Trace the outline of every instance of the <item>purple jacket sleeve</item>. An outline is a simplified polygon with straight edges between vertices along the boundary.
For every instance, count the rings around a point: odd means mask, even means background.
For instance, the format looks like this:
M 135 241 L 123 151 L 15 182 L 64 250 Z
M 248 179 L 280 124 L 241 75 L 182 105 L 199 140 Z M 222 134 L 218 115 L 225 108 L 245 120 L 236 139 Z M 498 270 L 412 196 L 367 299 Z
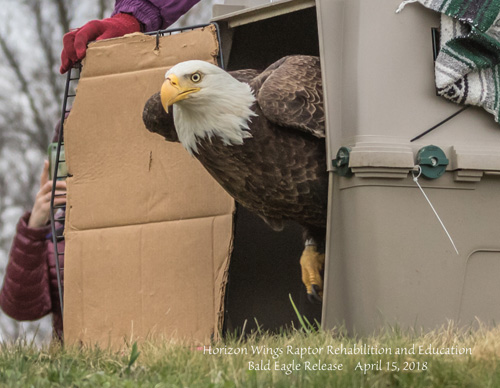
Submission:
M 52 308 L 49 277 L 48 258 L 49 253 L 47 235 L 50 231 L 50 226 L 42 228 L 30 228 L 27 224 L 31 213 L 26 212 L 20 220 L 17 226 L 17 232 L 14 238 L 0 296 L 0 306 L 5 313 L 16 320 L 36 320 L 50 313 Z
M 188 11 L 193 6 L 201 0 L 116 0 L 115 7 L 112 15 L 119 13 L 130 13 L 144 25 L 145 32 L 158 30 L 167 28 Z

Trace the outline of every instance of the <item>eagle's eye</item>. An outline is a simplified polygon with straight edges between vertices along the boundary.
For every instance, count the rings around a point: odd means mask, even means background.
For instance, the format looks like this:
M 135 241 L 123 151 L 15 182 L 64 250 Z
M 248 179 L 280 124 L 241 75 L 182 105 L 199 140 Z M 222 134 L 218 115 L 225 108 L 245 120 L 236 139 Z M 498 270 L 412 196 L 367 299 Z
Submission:
M 200 73 L 198 72 L 196 72 L 191 75 L 191 81 L 194 81 L 192 82 L 197 83 L 201 81 L 202 77 Z

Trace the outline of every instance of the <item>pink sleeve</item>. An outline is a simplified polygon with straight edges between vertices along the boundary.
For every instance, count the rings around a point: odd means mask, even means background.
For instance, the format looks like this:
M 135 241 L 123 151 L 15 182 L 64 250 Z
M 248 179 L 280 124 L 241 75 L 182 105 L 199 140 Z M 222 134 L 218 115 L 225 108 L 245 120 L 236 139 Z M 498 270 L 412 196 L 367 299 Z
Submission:
M 112 15 L 119 13 L 127 13 L 131 14 L 142 23 L 145 32 L 153 31 L 161 29 L 166 29 L 201 0 L 117 0 L 115 4 L 115 8 Z
M 17 231 L 12 244 L 9 261 L 5 273 L 2 289 L 0 293 L 0 306 L 5 313 L 16 320 L 36 320 L 50 313 L 52 308 L 50 289 L 48 263 L 48 246 L 51 242 L 47 237 L 50 232 L 50 226 L 42 228 L 29 228 L 27 223 L 31 214 L 27 211 L 20 220 L 17 226 Z

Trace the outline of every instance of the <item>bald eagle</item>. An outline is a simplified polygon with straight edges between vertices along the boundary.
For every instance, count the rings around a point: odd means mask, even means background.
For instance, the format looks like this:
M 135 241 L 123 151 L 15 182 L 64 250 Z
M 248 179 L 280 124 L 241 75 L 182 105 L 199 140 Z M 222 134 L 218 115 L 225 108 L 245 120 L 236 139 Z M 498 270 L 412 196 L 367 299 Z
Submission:
M 323 283 L 321 273 L 324 263 L 328 179 L 326 170 L 324 109 L 319 58 L 308 56 L 287 56 L 276 62 L 261 72 L 252 69 L 227 72 L 218 67 L 203 61 L 188 61 L 177 64 L 167 72 L 161 91 L 150 98 L 144 108 L 143 119 L 148 130 L 162 136 L 169 141 L 180 142 L 189 153 L 198 159 L 205 168 L 235 200 L 261 217 L 273 230 L 282 230 L 284 220 L 294 220 L 304 227 L 305 248 L 300 261 L 302 268 L 302 278 L 310 300 L 321 300 Z

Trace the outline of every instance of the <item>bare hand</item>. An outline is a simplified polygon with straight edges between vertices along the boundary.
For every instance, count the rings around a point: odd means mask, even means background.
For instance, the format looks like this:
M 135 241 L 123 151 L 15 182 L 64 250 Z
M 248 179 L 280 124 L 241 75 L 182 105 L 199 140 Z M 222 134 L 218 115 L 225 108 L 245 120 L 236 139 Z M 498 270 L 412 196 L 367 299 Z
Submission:
M 50 208 L 51 194 L 53 182 L 48 180 L 48 172 L 49 164 L 46 159 L 40 180 L 40 189 L 36 196 L 35 202 L 31 214 L 28 224 L 29 227 L 36 228 L 42 227 L 48 224 L 50 216 Z M 54 206 L 66 204 L 66 181 L 56 181 L 56 195 L 62 195 L 54 197 Z

